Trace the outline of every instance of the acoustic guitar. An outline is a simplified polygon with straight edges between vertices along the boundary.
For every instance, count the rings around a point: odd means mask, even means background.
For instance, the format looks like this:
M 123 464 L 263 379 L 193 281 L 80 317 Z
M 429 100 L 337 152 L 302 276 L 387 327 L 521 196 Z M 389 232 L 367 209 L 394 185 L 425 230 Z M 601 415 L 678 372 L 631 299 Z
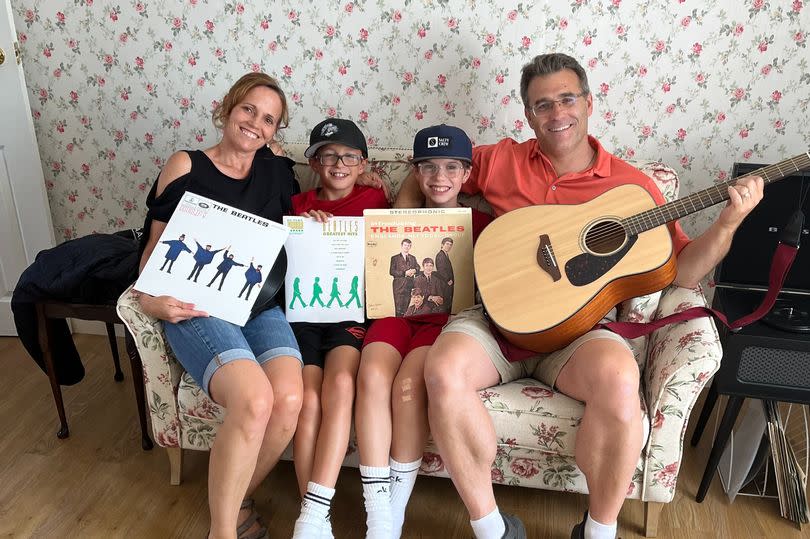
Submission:
M 677 272 L 675 255 L 667 223 L 729 199 L 727 188 L 738 181 L 734 178 L 681 199 L 659 206 L 645 189 L 637 185 L 624 185 L 609 190 L 589 202 L 577 205 L 537 205 L 511 211 L 494 220 L 481 234 L 474 249 L 474 269 L 483 304 L 491 319 L 506 339 L 516 346 L 539 352 L 549 352 L 562 348 L 592 328 L 611 309 L 623 300 L 661 290 L 673 281 Z M 766 185 L 810 166 L 810 152 L 776 163 L 749 174 L 761 176 Z

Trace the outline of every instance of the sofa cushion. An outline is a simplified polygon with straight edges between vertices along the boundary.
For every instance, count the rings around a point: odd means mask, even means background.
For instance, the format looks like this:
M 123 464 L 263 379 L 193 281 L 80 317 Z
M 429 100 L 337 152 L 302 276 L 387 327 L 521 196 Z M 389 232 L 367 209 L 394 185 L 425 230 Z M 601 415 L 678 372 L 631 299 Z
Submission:
M 180 414 L 185 416 L 199 419 L 215 421 L 217 423 L 221 423 L 225 415 L 225 409 L 212 401 L 202 390 L 188 373 L 184 372 L 181 377 L 180 383 L 178 387 L 178 404 Z
M 555 390 L 532 378 L 525 378 L 483 390 L 478 393 L 494 421 L 495 431 L 499 434 L 499 445 L 508 447 L 514 457 L 538 458 L 537 452 L 573 458 L 577 431 L 584 412 L 584 404 Z M 643 392 L 639 392 L 643 417 L 645 444 L 649 429 L 649 419 L 647 415 Z

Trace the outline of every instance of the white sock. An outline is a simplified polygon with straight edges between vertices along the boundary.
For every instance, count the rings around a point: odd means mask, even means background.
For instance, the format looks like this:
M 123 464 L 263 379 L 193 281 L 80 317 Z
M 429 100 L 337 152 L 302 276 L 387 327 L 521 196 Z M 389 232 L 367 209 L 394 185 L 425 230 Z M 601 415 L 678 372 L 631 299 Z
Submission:
M 392 539 L 399 539 L 401 535 L 407 505 L 415 484 L 418 473 L 422 460 L 421 458 L 411 462 L 405 463 L 401 463 L 390 457 L 391 483 L 391 495 L 390 499 L 392 516 Z
M 331 517 L 331 511 L 329 511 L 326 516 L 322 527 L 321 532 L 320 539 L 334 539 L 334 536 L 332 530 L 331 520 L 330 515 Z
M 367 515 L 367 539 L 390 539 L 392 528 L 390 496 L 390 467 L 374 467 L 361 465 L 359 466 Z
M 313 482 L 309 482 L 307 486 L 307 491 L 301 504 L 301 511 L 300 515 L 296 521 L 292 539 L 321 539 L 321 532 L 330 509 L 332 499 L 336 490 Z
M 617 528 L 617 522 L 608 525 L 600 523 L 592 519 L 589 513 L 585 523 L 584 534 L 585 539 L 615 539 Z
M 505 524 L 497 506 L 492 512 L 477 520 L 470 521 L 476 539 L 501 539 L 505 532 Z

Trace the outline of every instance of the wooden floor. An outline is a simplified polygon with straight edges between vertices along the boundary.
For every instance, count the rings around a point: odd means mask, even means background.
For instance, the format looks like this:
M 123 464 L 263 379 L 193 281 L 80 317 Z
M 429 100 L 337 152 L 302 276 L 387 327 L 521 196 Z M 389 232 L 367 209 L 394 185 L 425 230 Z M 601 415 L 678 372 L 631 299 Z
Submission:
M 204 537 L 208 526 L 206 494 L 207 453 L 187 451 L 183 485 L 170 487 L 167 455 L 159 446 L 148 452 L 142 450 L 128 363 L 123 366 L 126 378 L 123 383 L 115 383 L 106 337 L 79 335 L 75 337 L 87 370 L 86 379 L 76 386 L 63 388 L 71 436 L 65 440 L 55 438 L 58 422 L 48 382 L 15 338 L 0 338 L 0 457 L 0 537 L 72 538 L 119 537 L 135 538 Z M 688 446 L 675 500 L 664 507 L 659 526 L 659 538 L 810 538 L 810 526 L 801 531 L 779 516 L 776 500 L 740 497 L 730 505 L 716 479 L 704 504 L 695 503 L 694 496 L 709 449 L 709 431 L 696 450 Z M 530 538 L 568 538 L 573 524 L 580 519 L 587 502 L 585 496 L 521 488 L 496 486 L 496 495 L 502 510 L 522 516 Z M 448 480 L 420 477 L 408 510 L 404 538 L 468 538 L 472 536 L 464 509 Z M 299 505 L 293 468 L 290 462 L 282 462 L 256 494 L 258 506 L 270 526 L 272 538 L 290 538 Z M 358 471 L 345 468 L 340 477 L 333 509 L 334 532 L 337 538 L 363 537 L 365 519 Z M 619 537 L 640 538 L 644 507 L 640 502 L 628 500 L 619 518 Z

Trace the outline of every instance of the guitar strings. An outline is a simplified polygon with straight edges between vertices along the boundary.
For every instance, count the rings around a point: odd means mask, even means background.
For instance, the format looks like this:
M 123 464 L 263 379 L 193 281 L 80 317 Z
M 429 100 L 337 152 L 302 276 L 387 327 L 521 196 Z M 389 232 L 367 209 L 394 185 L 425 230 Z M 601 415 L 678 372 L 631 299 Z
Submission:
M 585 234 L 586 244 L 603 247 L 611 245 L 628 236 L 646 231 L 689 214 L 709 207 L 729 198 L 727 188 L 735 184 L 740 179 L 755 175 L 762 176 L 766 185 L 787 175 L 780 166 L 789 161 L 793 168 L 797 172 L 810 165 L 810 155 L 804 154 L 788 160 L 761 168 L 750 174 L 733 178 L 683 198 L 618 221 L 607 221 L 616 223 L 621 227 L 621 232 L 614 230 L 606 232 L 599 232 L 592 235 Z M 671 213 L 669 208 L 678 208 L 682 211 Z M 687 202 L 692 205 L 692 212 L 685 207 Z M 809 189 L 803 194 L 802 201 L 807 195 Z M 708 204 L 703 198 L 708 193 Z M 668 212 L 665 219 L 663 212 Z M 793 160 L 799 160 L 797 165 Z M 726 191 L 720 188 L 726 186 Z M 716 194 L 712 195 L 712 189 Z M 697 199 L 698 205 L 694 204 Z
M 603 247 L 611 245 L 628 236 L 632 232 L 640 233 L 693 212 L 687 211 L 679 216 L 668 215 L 664 222 L 658 222 L 665 211 L 669 214 L 669 208 L 680 206 L 686 210 L 686 202 L 691 202 L 694 211 L 705 208 L 723 201 L 728 198 L 728 191 L 721 191 L 721 187 L 729 187 L 735 184 L 739 179 L 751 176 L 755 174 L 762 176 L 766 184 L 786 176 L 780 166 L 782 162 L 756 170 L 754 173 L 739 177 L 733 178 L 709 188 L 663 206 L 651 209 L 618 222 L 622 232 L 614 230 L 606 232 L 599 232 L 592 235 L 585 234 L 586 244 Z M 797 171 L 810 164 L 810 156 L 806 156 L 808 163 L 800 162 L 798 166 L 793 162 L 796 158 L 788 160 Z M 703 201 L 703 195 L 709 193 L 709 205 Z M 695 198 L 700 200 L 700 208 L 695 207 Z M 712 189 L 717 193 L 717 201 L 711 193 Z M 773 172 L 778 172 L 778 177 L 770 177 Z M 645 227 L 636 232 L 635 227 Z M 804 161 L 805 156 L 798 156 Z
M 731 179 L 673 202 L 646 211 L 623 220 L 623 224 L 629 227 L 632 232 L 639 233 L 661 225 L 665 222 L 671 221 L 728 199 L 727 188 L 735 184 L 739 179 L 755 175 L 763 176 L 766 185 L 774 181 L 785 177 L 787 173 L 798 172 L 810 165 L 810 153 L 799 155 L 785 161 L 764 167 L 744 176 Z M 789 164 L 794 170 L 782 170 L 782 165 Z M 692 212 L 686 206 L 687 202 L 692 205 Z M 708 203 L 704 202 L 704 195 L 708 195 Z M 662 220 L 664 211 L 669 215 Z M 679 210 L 671 213 L 672 209 Z M 712 195 L 712 189 L 716 194 Z M 698 201 L 698 206 L 694 203 Z

